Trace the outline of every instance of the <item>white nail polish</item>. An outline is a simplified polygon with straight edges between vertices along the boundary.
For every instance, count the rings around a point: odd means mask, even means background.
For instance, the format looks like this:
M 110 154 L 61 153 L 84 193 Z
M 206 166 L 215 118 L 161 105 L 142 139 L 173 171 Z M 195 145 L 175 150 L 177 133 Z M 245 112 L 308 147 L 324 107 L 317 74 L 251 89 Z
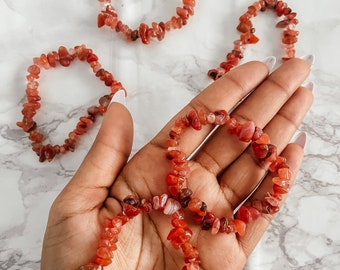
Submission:
M 301 85 L 306 88 L 312 92 L 314 91 L 315 87 L 315 86 L 314 82 L 308 82 L 308 83 Z
M 269 70 L 270 73 L 273 69 L 276 63 L 276 58 L 274 56 L 270 56 L 260 61 L 262 62 L 267 65 L 267 66 Z
M 117 91 L 112 98 L 110 103 L 109 106 L 114 102 L 120 103 L 121 104 L 125 106 L 126 106 L 126 99 L 125 92 L 122 88 L 121 90 Z
M 293 143 L 300 145 L 303 149 L 304 148 L 306 143 L 306 133 L 304 132 L 300 132 L 293 141 Z
M 276 63 L 276 57 L 274 56 L 270 56 L 268 57 L 267 57 L 261 60 L 262 63 L 266 64 L 266 65 L 268 68 L 269 72 L 272 72 L 274 67 Z
M 306 55 L 300 58 L 305 61 L 311 66 L 314 64 L 315 60 L 315 56 L 312 54 L 308 54 L 310 55 Z

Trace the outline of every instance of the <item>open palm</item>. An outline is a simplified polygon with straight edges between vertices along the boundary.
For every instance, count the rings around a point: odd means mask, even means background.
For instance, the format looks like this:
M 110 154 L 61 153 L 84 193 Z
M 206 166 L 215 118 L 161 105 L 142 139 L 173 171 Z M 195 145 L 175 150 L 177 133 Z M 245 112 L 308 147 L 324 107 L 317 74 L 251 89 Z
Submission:
M 302 60 L 294 59 L 284 64 L 269 76 L 267 67 L 262 62 L 250 62 L 235 69 L 208 87 L 196 97 L 164 127 L 156 137 L 142 149 L 127 163 L 132 143 L 132 123 L 131 116 L 123 105 L 116 103 L 111 104 L 95 142 L 76 174 L 54 202 L 51 210 L 44 240 L 41 269 L 76 269 L 92 260 L 95 255 L 98 241 L 105 219 L 114 217 L 122 211 L 121 202 L 127 196 L 132 194 L 140 198 L 148 198 L 168 192 L 165 178 L 169 170 L 164 143 L 171 127 L 178 116 L 186 115 L 189 110 L 202 108 L 209 112 L 223 109 L 229 111 L 245 96 L 252 90 L 257 89 L 233 110 L 232 116 L 241 122 L 251 119 L 269 135 L 281 154 L 287 158 L 294 179 L 300 166 L 303 155 L 303 144 L 288 144 L 312 103 L 312 92 L 300 86 L 309 74 L 309 65 Z M 252 156 L 247 143 L 239 142 L 237 138 L 229 134 L 222 125 L 195 154 L 189 162 L 191 173 L 187 183 L 195 196 L 207 203 L 208 209 L 220 217 L 232 218 L 234 210 L 257 188 L 251 197 L 263 199 L 264 195 L 272 188 L 271 178 Z M 174 249 L 166 238 L 171 228 L 170 217 L 155 211 L 150 214 L 139 215 L 124 226 L 119 236 L 118 249 L 114 254 L 113 263 L 104 269 L 165 269 L 172 270 L 181 269 L 184 264 L 182 252 Z M 262 236 L 273 216 L 265 215 L 248 225 L 244 237 L 233 234 L 212 235 L 209 231 L 202 231 L 199 226 L 189 222 L 193 233 L 192 244 L 199 249 L 202 269 L 242 269 L 248 257 Z M 200 132 L 189 128 L 181 137 L 181 150 L 188 154 L 193 153 L 214 127 L 207 124 Z

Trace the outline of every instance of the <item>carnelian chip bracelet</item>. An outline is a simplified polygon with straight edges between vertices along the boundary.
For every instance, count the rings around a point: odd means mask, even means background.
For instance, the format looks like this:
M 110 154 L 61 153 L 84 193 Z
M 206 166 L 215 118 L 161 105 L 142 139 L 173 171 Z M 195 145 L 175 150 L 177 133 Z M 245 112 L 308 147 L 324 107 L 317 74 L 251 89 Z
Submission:
M 256 44 L 260 39 L 254 34 L 255 30 L 251 21 L 251 18 L 256 17 L 259 11 L 265 11 L 269 9 L 273 10 L 278 17 L 285 17 L 275 25 L 278 28 L 284 28 L 282 38 L 282 43 L 285 50 L 285 56 L 281 59 L 285 61 L 295 57 L 295 50 L 294 45 L 298 40 L 299 32 L 295 28 L 298 23 L 296 16 L 296 12 L 294 12 L 287 6 L 289 5 L 281 0 L 260 0 L 248 7 L 247 11 L 239 17 L 239 22 L 237 29 L 241 34 L 239 39 L 235 40 L 233 50 L 226 55 L 225 61 L 221 62 L 218 68 L 212 69 L 208 71 L 208 76 L 214 80 L 218 79 L 233 68 L 238 65 L 240 59 L 244 57 L 245 46 L 248 44 Z
M 177 16 L 172 16 L 171 19 L 166 22 L 152 22 L 151 26 L 144 23 L 140 23 L 139 28 L 134 30 L 124 23 L 119 19 L 118 14 L 114 6 L 111 4 L 111 0 L 97 0 L 101 3 L 102 9 L 98 16 L 97 24 L 99 28 L 105 26 L 109 27 L 117 32 L 121 32 L 125 37 L 127 41 L 135 41 L 140 38 L 143 44 L 149 44 L 151 39 L 156 39 L 160 41 L 164 38 L 166 33 L 172 29 L 179 29 L 186 25 L 188 20 L 190 16 L 194 15 L 195 0 L 182 0 L 184 6 L 176 8 L 176 12 Z
M 155 210 L 171 217 L 171 228 L 167 238 L 173 247 L 183 252 L 185 264 L 181 270 L 199 270 L 201 262 L 199 256 L 199 250 L 191 242 L 193 232 L 189 227 L 189 222 L 186 218 L 186 212 L 193 212 L 193 222 L 200 226 L 202 230 L 210 231 L 212 235 L 223 233 L 229 234 L 236 233 L 241 237 L 245 234 L 247 225 L 257 219 L 263 214 L 274 214 L 278 212 L 284 194 L 288 193 L 291 185 L 291 178 L 292 174 L 285 158 L 278 155 L 276 146 L 270 143 L 269 135 L 255 125 L 253 121 L 239 122 L 233 118 L 224 110 L 220 110 L 208 113 L 201 109 L 199 110 L 192 110 L 186 115 L 177 119 L 169 132 L 169 136 L 165 143 L 166 151 L 166 159 L 171 163 L 171 169 L 165 178 L 169 194 L 156 195 L 150 199 L 140 199 L 130 195 L 125 198 L 122 203 L 123 211 L 114 218 L 106 220 L 104 229 L 99 240 L 97 252 L 92 262 L 79 268 L 83 270 L 103 269 L 103 267 L 111 264 L 114 252 L 117 248 L 116 244 L 123 225 L 133 218 L 142 213 L 148 214 Z M 203 126 L 208 124 L 221 126 L 226 125 L 229 134 L 234 134 L 242 142 L 250 144 L 254 156 L 259 163 L 267 166 L 269 171 L 275 175 L 272 179 L 273 187 L 272 192 L 268 192 L 264 200 L 253 200 L 239 208 L 234 218 L 219 217 L 211 211 L 206 203 L 194 195 L 192 190 L 187 186 L 190 182 L 190 170 L 186 154 L 180 149 L 180 137 L 189 128 L 196 130 L 201 130 Z
M 29 134 L 29 138 L 32 142 L 32 150 L 38 154 L 40 163 L 46 160 L 51 161 L 56 155 L 70 151 L 73 152 L 80 136 L 87 132 L 88 128 L 93 124 L 97 116 L 105 113 L 112 97 L 119 89 L 124 89 L 121 83 L 113 78 L 112 74 L 104 69 L 98 61 L 98 57 L 93 53 L 92 49 L 86 48 L 85 44 L 68 50 L 65 46 L 60 46 L 58 51 L 53 51 L 42 55 L 33 59 L 33 65 L 29 66 L 28 69 L 26 92 L 27 102 L 23 104 L 22 114 L 24 119 L 16 124 Z M 87 115 L 80 117 L 75 129 L 71 131 L 65 140 L 64 144 L 60 145 L 43 144 L 44 139 L 44 135 L 37 130 L 37 124 L 33 118 L 37 111 L 41 106 L 40 102 L 41 98 L 38 90 L 40 73 L 42 68 L 46 70 L 50 68 L 54 68 L 58 66 L 68 67 L 76 59 L 88 63 L 97 77 L 110 89 L 110 93 L 99 98 L 99 105 L 88 108 Z

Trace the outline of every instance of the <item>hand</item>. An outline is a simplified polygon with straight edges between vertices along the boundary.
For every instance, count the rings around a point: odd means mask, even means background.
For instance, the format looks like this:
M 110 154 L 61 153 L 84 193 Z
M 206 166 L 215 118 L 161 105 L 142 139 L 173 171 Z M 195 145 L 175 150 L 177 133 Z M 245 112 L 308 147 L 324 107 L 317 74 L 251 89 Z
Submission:
M 133 194 L 141 198 L 150 198 L 167 192 L 165 177 L 169 170 L 168 162 L 165 157 L 164 143 L 176 117 L 171 120 L 152 141 L 143 148 L 128 162 L 133 138 L 132 120 L 126 108 L 118 103 L 112 103 L 104 118 L 102 126 L 94 143 L 79 169 L 71 180 L 52 205 L 43 245 L 41 269 L 76 269 L 92 260 L 96 252 L 98 240 L 106 218 L 112 218 L 122 211 L 121 202 L 128 195 Z M 212 112 L 221 109 L 229 110 L 252 89 L 257 89 L 232 112 L 232 116 L 240 121 L 250 119 L 267 132 L 281 155 L 287 158 L 294 180 L 303 159 L 303 144 L 288 143 L 302 121 L 312 102 L 312 92 L 300 85 L 308 75 L 311 66 L 298 58 L 285 63 L 268 77 L 268 67 L 260 62 L 250 62 L 235 69 L 209 86 L 190 102 L 177 116 L 183 116 L 192 108 L 203 108 Z M 222 125 L 190 161 L 191 173 L 188 184 L 196 196 L 206 202 L 209 210 L 220 216 L 232 218 L 234 209 L 253 191 L 265 175 L 265 170 L 258 165 L 250 153 L 246 143 L 240 142 L 235 136 L 227 134 L 226 127 Z M 171 229 L 170 217 L 155 211 L 148 215 L 139 215 L 124 226 L 119 236 L 118 249 L 114 254 L 113 264 L 104 269 L 165 269 L 170 270 L 181 269 L 184 263 L 182 253 L 172 248 L 170 242 L 165 239 Z M 242 269 L 251 253 L 273 218 L 272 214 L 263 216 L 248 225 L 244 236 L 240 237 L 236 234 L 223 234 L 213 235 L 208 231 L 202 231 L 198 225 L 190 224 L 193 233 L 192 244 L 199 249 L 202 269 Z M 206 125 L 200 132 L 189 129 L 181 136 L 181 148 L 188 155 L 198 146 L 213 127 Z M 251 197 L 263 199 L 266 193 L 272 189 L 271 176 L 267 175 Z

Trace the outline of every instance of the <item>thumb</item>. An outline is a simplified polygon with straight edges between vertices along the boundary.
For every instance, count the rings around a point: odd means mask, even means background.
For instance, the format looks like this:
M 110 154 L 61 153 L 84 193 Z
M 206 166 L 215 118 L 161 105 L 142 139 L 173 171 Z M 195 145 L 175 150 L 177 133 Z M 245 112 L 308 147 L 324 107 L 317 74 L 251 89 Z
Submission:
M 83 203 L 91 204 L 91 206 L 100 204 L 106 199 L 109 189 L 125 164 L 131 152 L 133 137 L 133 124 L 131 115 L 125 105 L 125 94 L 124 90 L 120 90 L 114 96 L 111 102 L 104 117 L 102 125 L 94 142 L 87 155 L 74 176 L 64 190 L 62 197 L 70 195 L 75 202 L 79 198 Z

